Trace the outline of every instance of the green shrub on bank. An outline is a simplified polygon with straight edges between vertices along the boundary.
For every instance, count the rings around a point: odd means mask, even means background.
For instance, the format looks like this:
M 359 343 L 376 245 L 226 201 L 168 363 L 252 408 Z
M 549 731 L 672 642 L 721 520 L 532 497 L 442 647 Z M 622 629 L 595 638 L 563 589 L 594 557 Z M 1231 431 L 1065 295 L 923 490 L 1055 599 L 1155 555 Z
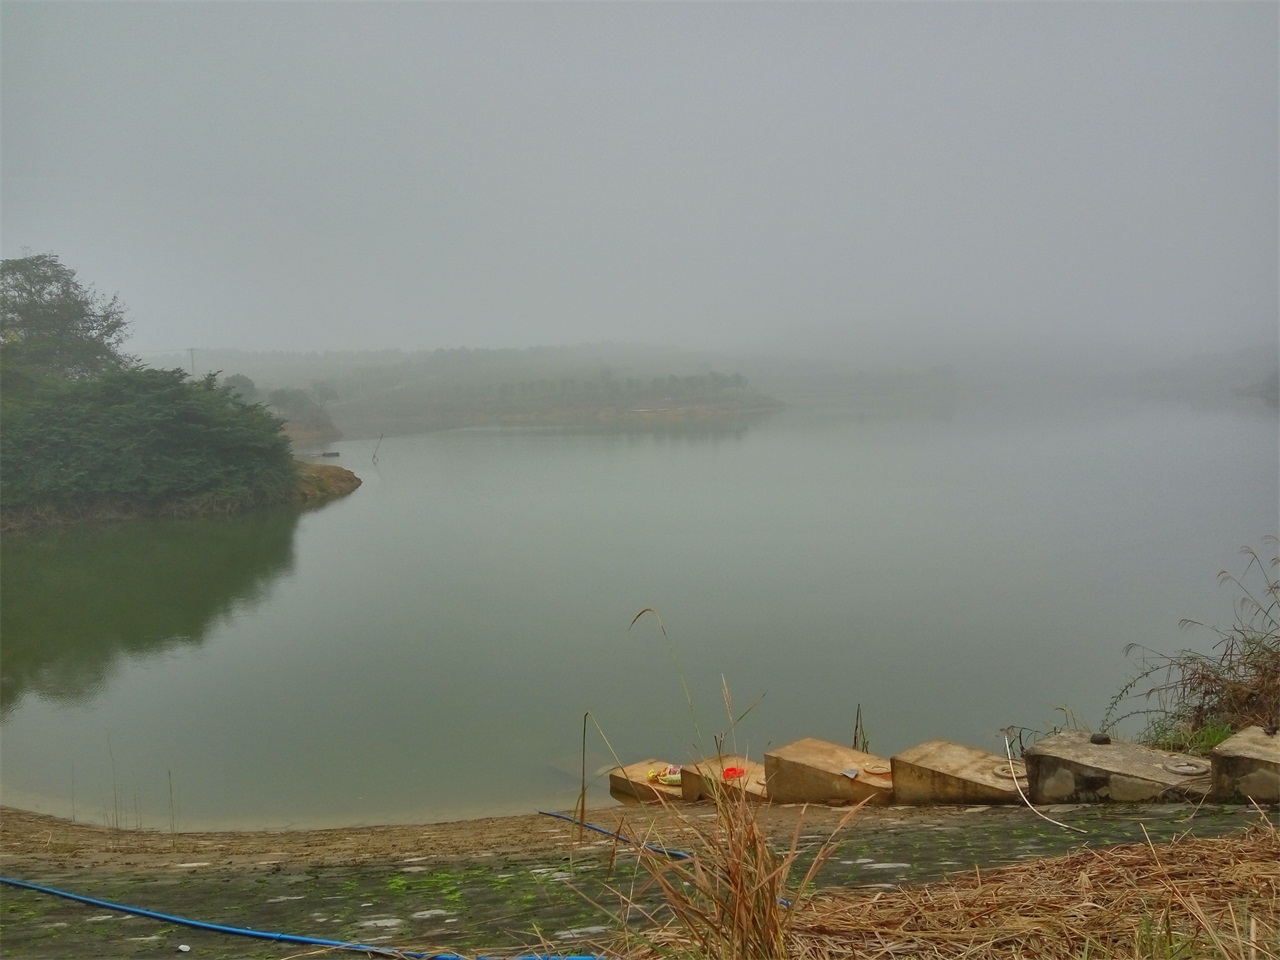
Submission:
M 245 403 L 212 374 L 194 381 L 183 371 L 132 367 L 109 371 L 97 377 L 50 384 L 29 393 L 7 397 L 0 412 L 0 505 L 6 513 L 45 509 L 60 510 L 104 505 L 142 512 L 179 504 L 186 510 L 231 508 L 286 499 L 297 479 L 287 438 L 280 433 L 282 421 L 261 407 Z

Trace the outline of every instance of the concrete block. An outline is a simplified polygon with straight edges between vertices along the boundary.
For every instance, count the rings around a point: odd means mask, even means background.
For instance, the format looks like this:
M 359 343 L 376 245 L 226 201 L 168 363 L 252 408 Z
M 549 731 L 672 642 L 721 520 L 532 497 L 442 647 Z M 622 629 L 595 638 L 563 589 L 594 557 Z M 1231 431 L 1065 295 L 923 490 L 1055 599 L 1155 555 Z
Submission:
M 1038 741 L 1024 752 L 1031 801 L 1037 804 L 1093 802 L 1143 802 L 1174 799 L 1203 799 L 1209 792 L 1210 764 L 1189 755 L 1159 750 L 1127 742 L 1092 743 L 1090 733 L 1083 731 L 1067 731 Z
M 769 800 L 779 803 L 856 803 L 864 800 L 873 804 L 886 804 L 892 801 L 893 787 L 890 761 L 839 745 L 812 738 L 806 738 L 765 753 L 765 771 Z
M 682 769 L 682 781 L 681 788 L 683 799 L 689 802 L 711 798 L 718 789 L 731 796 L 744 792 L 750 801 L 764 801 L 768 799 L 766 787 L 765 770 L 762 764 L 736 756 L 719 756 L 705 759 L 694 764 L 686 764 Z M 724 772 L 736 768 L 744 771 L 742 776 L 725 779 Z
M 1263 728 L 1254 726 L 1241 730 L 1211 751 L 1212 779 L 1212 797 L 1224 801 L 1253 801 L 1259 803 L 1280 803 L 1280 734 L 1267 735 Z
M 1011 772 L 1008 758 L 969 747 L 941 740 L 932 740 L 895 755 L 891 758 L 894 803 L 913 805 L 952 804 L 999 804 L 1020 802 L 1013 774 L 1023 774 L 1021 764 L 1016 761 Z
M 649 759 L 611 770 L 609 774 L 610 793 L 614 798 L 627 802 L 655 803 L 666 801 L 682 801 L 681 787 L 677 785 L 668 785 L 649 780 L 648 773 L 652 770 L 666 770 L 669 765 L 666 761 Z

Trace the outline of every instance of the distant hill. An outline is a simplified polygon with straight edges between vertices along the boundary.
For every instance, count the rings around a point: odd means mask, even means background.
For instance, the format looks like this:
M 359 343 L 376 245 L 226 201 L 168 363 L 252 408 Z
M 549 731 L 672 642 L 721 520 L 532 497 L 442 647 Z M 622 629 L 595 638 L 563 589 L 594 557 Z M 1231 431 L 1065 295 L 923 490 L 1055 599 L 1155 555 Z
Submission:
M 779 408 L 779 402 L 751 385 L 741 372 L 716 368 L 711 357 L 668 348 L 605 343 L 565 347 L 483 350 L 461 348 L 411 352 L 389 351 L 308 353 L 258 353 L 234 351 L 195 350 L 196 370 L 206 368 L 251 382 L 259 400 L 278 406 L 287 398 L 300 408 L 298 391 L 307 391 L 345 438 L 410 433 L 461 426 L 503 424 L 645 426 L 711 422 L 757 415 Z M 146 357 L 148 363 L 166 365 L 179 357 Z

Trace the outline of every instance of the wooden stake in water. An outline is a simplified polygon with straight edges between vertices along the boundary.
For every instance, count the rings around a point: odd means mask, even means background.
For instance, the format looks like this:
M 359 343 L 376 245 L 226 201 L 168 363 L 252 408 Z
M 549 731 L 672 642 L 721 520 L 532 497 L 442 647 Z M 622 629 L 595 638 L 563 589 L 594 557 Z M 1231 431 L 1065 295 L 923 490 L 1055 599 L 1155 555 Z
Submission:
M 852 747 L 855 750 L 865 753 L 869 753 L 869 741 L 866 735 L 863 725 L 860 702 L 856 707 Z
M 176 813 L 175 809 L 171 770 L 167 771 L 168 777 L 169 803 L 169 811 L 170 827 L 172 841 L 176 847 Z

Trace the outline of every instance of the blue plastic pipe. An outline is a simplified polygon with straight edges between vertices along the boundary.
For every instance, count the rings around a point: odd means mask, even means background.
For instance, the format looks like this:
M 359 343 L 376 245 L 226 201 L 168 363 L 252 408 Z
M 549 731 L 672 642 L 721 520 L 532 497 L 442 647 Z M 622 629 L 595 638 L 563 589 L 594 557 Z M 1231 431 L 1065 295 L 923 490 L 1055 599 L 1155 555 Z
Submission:
M 630 838 L 618 832 L 609 830 L 561 813 L 539 810 L 539 814 L 564 820 L 579 826 L 617 839 L 634 847 L 640 847 L 667 857 L 674 860 L 683 860 L 692 859 L 692 854 L 682 851 L 668 848 L 648 843 L 643 843 Z
M 0 877 L 0 884 L 68 899 L 103 908 L 202 930 L 286 943 L 329 947 L 393 957 L 404 957 L 416 960 L 467 960 L 459 954 L 409 952 L 380 946 L 366 945 L 280 933 L 272 933 L 210 923 L 110 902 L 11 878 Z M 594 955 L 559 955 L 531 954 L 510 958 L 510 960 L 608 960 Z M 480 957 L 475 960 L 501 960 L 496 957 Z
M 693 855 L 687 852 L 647 843 L 642 843 L 627 837 L 619 832 L 609 830 L 561 813 L 539 810 L 540 814 L 564 820 L 574 824 L 620 840 L 633 846 L 641 847 L 645 849 L 665 856 L 673 860 L 682 860 L 693 859 Z M 784 906 L 790 908 L 791 900 L 779 897 L 778 902 Z

